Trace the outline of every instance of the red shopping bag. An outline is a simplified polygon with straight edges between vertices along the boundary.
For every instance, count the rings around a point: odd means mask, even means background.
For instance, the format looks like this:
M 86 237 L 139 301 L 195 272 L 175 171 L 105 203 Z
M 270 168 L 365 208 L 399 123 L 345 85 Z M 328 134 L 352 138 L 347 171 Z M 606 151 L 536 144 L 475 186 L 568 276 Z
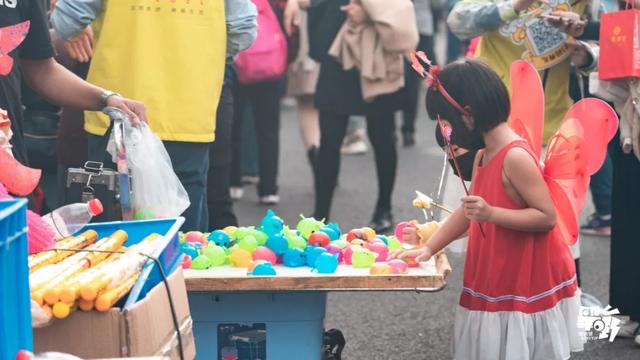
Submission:
M 611 80 L 629 77 L 640 77 L 640 41 L 639 37 L 640 9 L 632 8 L 628 0 L 626 9 L 622 11 L 603 14 L 601 18 L 600 39 L 599 80 Z

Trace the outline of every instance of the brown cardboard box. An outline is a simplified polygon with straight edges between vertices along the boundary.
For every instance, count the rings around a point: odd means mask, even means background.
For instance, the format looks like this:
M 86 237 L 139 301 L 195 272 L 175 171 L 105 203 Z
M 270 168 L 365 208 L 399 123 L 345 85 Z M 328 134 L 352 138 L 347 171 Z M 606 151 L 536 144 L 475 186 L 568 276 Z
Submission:
M 75 311 L 67 319 L 54 321 L 52 325 L 34 330 L 34 348 L 36 352 L 56 351 L 71 354 L 85 359 L 145 356 L 166 356 L 172 359 L 179 359 L 178 344 L 166 291 L 164 284 L 160 283 L 149 292 L 146 297 L 127 310 L 112 309 L 104 313 L 94 311 L 90 312 Z M 182 269 L 177 269 L 168 279 L 183 340 L 184 358 L 190 360 L 195 357 L 195 345 L 192 330 L 192 323 Z

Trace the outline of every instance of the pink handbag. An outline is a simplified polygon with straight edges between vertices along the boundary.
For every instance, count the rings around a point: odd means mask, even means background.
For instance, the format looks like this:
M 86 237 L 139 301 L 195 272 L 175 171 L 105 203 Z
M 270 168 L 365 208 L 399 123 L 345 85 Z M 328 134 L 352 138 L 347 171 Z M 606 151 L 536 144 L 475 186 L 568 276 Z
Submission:
M 285 74 L 287 63 L 287 41 L 276 16 L 270 5 L 268 0 L 252 0 L 256 6 L 258 13 L 257 20 L 258 24 L 257 29 L 257 36 L 256 40 L 251 47 L 239 54 L 236 60 L 236 66 L 240 83 L 245 84 L 257 83 L 277 79 Z

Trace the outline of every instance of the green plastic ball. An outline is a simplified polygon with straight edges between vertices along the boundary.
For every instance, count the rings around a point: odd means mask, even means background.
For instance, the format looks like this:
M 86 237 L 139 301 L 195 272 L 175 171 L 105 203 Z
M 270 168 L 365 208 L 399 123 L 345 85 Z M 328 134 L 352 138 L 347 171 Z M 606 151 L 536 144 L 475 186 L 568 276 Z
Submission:
M 259 246 L 263 246 L 266 244 L 268 237 L 268 236 L 265 232 L 257 230 L 255 230 L 251 235 L 256 239 L 257 243 Z
M 342 239 L 338 239 L 340 240 L 335 240 L 330 243 L 333 244 L 342 249 L 346 248 L 349 244 L 346 240 Z
M 352 266 L 355 268 L 370 268 L 375 262 L 377 254 L 372 252 L 367 249 L 360 249 L 353 252 L 352 258 Z
M 239 227 L 235 232 L 233 238 L 238 241 L 242 239 L 246 236 L 251 235 L 251 234 L 253 231 L 253 229 L 249 227 Z
M 191 268 L 197 270 L 204 270 L 210 268 L 212 265 L 210 258 L 204 255 L 200 255 L 197 257 L 192 261 Z
M 203 255 L 209 258 L 211 262 L 211 266 L 218 267 L 216 266 L 221 266 L 225 263 L 227 259 L 227 255 L 224 248 L 214 245 L 208 247 L 203 251 Z
M 401 244 L 399 240 L 394 236 L 390 236 L 392 237 L 388 237 L 388 247 L 389 251 L 400 250 L 402 250 L 403 249 Z
M 239 247 L 248 251 L 248 252 L 252 253 L 256 250 L 258 246 L 258 242 L 255 237 L 251 235 L 248 235 L 239 241 Z
M 300 236 L 295 236 L 290 240 L 288 241 L 289 247 L 290 248 L 297 248 L 303 250 L 307 247 L 307 242 Z

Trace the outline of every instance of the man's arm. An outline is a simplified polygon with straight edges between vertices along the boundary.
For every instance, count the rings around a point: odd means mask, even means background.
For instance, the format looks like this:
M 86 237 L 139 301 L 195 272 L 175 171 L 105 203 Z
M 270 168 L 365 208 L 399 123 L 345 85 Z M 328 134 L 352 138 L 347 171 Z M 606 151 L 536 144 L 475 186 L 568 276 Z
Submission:
M 53 103 L 63 106 L 68 106 L 81 109 L 97 111 L 106 106 L 116 107 L 126 112 L 134 123 L 138 121 L 146 121 L 146 110 L 143 104 L 136 101 L 125 99 L 118 95 L 109 96 L 103 104 L 103 96 L 104 90 L 81 79 L 60 65 L 53 58 L 41 59 L 43 60 L 21 59 L 21 65 L 25 80 L 32 89 Z
M 257 10 L 255 5 L 249 0 L 225 0 L 225 15 L 227 27 L 227 59 L 233 61 L 233 58 L 240 52 L 250 47 L 257 37 Z
M 57 0 L 55 9 L 53 9 L 50 20 L 52 25 L 55 30 L 63 39 L 68 40 L 74 37 L 83 31 L 88 26 L 92 23 L 99 14 L 102 8 L 102 0 Z

